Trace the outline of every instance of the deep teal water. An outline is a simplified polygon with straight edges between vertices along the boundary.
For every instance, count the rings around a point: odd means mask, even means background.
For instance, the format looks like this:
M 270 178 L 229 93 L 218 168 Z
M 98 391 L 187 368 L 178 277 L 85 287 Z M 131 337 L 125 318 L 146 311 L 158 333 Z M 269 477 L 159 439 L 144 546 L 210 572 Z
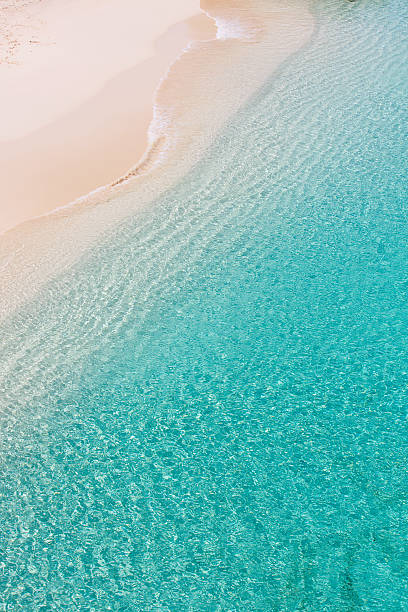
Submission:
M 148 212 L 141 213 L 110 234 L 100 247 L 55 281 L 2 328 L 0 530 L 0 610 L 314 611 L 408 610 L 408 302 L 408 202 L 406 150 L 408 95 L 407 29 L 408 5 L 402 0 L 343 2 L 328 0 L 315 5 L 319 26 L 310 45 L 284 65 L 229 125 L 197 168 Z

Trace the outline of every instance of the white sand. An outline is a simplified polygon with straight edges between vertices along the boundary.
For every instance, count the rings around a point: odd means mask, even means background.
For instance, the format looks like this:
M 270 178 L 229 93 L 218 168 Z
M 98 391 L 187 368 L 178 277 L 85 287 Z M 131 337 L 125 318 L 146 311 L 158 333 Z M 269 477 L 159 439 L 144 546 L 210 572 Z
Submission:
M 144 11 L 136 0 L 19 0 L 0 4 L 1 11 L 0 34 L 8 43 L 0 47 L 0 92 L 0 233 L 18 223 L 66 204 L 104 184 L 110 183 L 136 163 L 147 147 L 147 130 L 152 117 L 154 91 L 171 63 L 192 40 L 211 38 L 216 34 L 215 23 L 200 12 L 199 0 L 150 0 Z
M 41 0 L 0 0 L 2 18 L 0 22 L 1 36 L 5 37 L 5 30 L 13 29 L 18 41 L 16 48 L 0 61 L 1 116 L 0 121 L 0 141 L 14 140 L 54 121 L 96 94 L 109 80 L 155 54 L 155 41 L 174 24 L 200 13 L 200 0 L 149 0 L 144 10 L 143 3 L 133 0 Z M 9 14 L 9 26 L 4 23 Z

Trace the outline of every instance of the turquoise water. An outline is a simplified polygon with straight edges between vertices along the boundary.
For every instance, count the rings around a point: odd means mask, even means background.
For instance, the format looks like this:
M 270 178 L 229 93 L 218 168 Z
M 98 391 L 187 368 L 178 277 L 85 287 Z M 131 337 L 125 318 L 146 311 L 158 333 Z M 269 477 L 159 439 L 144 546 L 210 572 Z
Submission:
M 347 2 L 327 1 L 314 4 L 319 26 L 309 46 L 283 66 L 226 129 L 197 168 L 148 212 L 140 213 L 113 232 L 99 248 L 46 287 L 40 297 L 3 326 L 1 340 L 0 610 L 298 611 L 408 610 L 408 301 L 408 201 L 406 151 L 408 95 L 407 39 L 408 5 L 401 0 Z

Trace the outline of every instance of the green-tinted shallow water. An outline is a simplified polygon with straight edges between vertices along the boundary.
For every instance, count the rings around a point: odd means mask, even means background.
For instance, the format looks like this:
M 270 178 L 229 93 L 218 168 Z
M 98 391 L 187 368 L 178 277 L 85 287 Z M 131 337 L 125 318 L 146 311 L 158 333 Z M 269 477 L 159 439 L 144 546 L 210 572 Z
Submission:
M 312 611 L 408 610 L 408 413 L 408 209 L 406 163 L 408 5 L 402 0 L 343 2 L 328 0 L 315 6 L 319 27 L 310 45 L 283 67 L 225 131 L 199 167 L 151 210 L 129 221 L 74 269 L 48 286 L 41 297 L 4 326 L 2 336 L 2 400 L 0 546 L 0 610 Z

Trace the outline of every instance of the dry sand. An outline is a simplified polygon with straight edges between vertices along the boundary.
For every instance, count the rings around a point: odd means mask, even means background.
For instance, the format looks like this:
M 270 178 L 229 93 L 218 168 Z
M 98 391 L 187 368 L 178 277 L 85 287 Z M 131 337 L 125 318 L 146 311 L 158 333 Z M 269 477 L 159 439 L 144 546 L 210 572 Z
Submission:
M 171 63 L 191 41 L 213 38 L 216 33 L 215 23 L 200 11 L 199 0 L 150 0 L 147 9 L 141 10 L 140 3 L 130 0 L 19 0 L 1 5 L 0 32 L 8 43 L 0 47 L 0 92 L 0 233 L 16 224 L 64 205 L 125 173 L 142 155 L 147 145 L 147 130 L 152 117 L 154 91 Z

